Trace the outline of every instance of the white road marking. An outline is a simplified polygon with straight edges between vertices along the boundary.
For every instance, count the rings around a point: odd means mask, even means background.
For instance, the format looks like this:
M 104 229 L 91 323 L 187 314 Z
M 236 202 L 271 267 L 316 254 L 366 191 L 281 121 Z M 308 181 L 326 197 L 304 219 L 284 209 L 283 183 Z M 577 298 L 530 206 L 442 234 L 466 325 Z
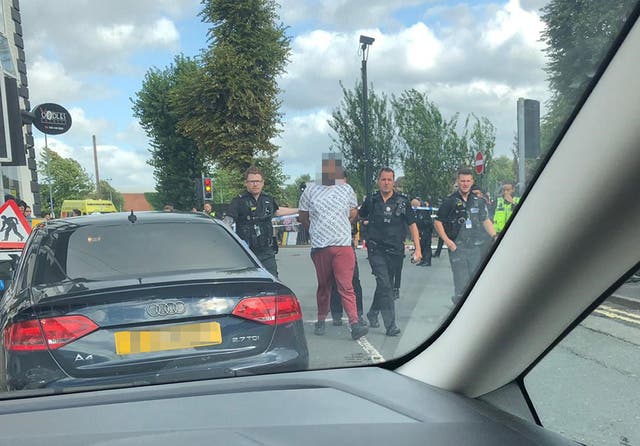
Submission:
M 383 356 L 377 350 L 368 340 L 365 335 L 357 340 L 357 342 L 369 356 L 373 364 L 384 362 L 385 360 Z
M 377 364 L 385 361 L 385 359 L 382 355 L 368 340 L 365 335 L 356 341 L 358 343 L 368 356 L 372 363 Z M 314 324 L 318 321 L 314 320 L 308 320 L 304 322 L 310 324 Z M 330 318 L 325 319 L 325 323 L 332 323 L 334 319 Z M 348 321 L 342 320 L 344 325 L 348 325 Z

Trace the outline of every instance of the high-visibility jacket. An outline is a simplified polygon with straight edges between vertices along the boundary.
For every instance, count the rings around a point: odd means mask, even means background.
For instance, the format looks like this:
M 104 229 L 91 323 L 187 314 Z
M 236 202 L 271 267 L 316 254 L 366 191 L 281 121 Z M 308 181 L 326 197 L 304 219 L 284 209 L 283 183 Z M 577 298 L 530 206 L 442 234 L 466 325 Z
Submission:
M 510 218 L 516 206 L 519 202 L 519 197 L 513 197 L 513 203 L 508 203 L 504 198 L 500 197 L 497 200 L 496 205 L 493 224 L 497 232 L 502 232 L 506 224 Z

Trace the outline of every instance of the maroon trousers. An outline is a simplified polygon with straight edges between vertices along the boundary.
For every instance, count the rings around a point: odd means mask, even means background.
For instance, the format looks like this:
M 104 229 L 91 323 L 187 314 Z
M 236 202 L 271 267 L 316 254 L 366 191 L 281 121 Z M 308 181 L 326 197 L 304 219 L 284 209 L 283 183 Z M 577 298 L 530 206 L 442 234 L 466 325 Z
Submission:
M 324 321 L 329 312 L 331 291 L 334 280 L 344 308 L 348 316 L 350 324 L 358 323 L 358 317 L 355 300 L 355 295 L 352 282 L 355 264 L 355 254 L 351 246 L 332 246 L 319 249 L 313 251 L 311 255 L 312 260 L 315 266 L 318 284 L 317 291 L 318 321 Z

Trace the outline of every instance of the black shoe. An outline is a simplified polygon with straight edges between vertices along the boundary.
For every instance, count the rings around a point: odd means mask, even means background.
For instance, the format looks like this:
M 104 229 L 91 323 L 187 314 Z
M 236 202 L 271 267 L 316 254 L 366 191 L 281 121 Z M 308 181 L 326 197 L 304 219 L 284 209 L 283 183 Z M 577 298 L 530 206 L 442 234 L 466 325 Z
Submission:
M 367 322 L 364 316 L 363 315 L 359 315 L 358 320 L 360 325 L 367 327 Z
M 367 318 L 369 322 L 369 326 L 372 328 L 377 328 L 380 326 L 377 315 L 372 313 L 367 313 Z
M 339 326 L 343 325 L 342 317 L 341 316 L 339 317 L 333 317 L 332 320 L 332 325 L 335 326 Z
M 325 334 L 325 321 L 318 321 L 315 323 L 314 334 L 320 336 L 321 336 Z
M 429 267 L 431 266 L 431 262 L 424 262 L 420 265 L 425 267 Z
M 386 330 L 386 336 L 395 337 L 393 336 L 398 336 L 401 332 L 401 330 L 396 326 L 394 326 Z
M 364 336 L 368 333 L 368 328 L 365 326 L 363 326 L 358 323 L 354 324 L 351 324 L 351 336 L 353 340 L 356 340 Z
M 393 298 L 394 300 L 398 300 L 400 296 L 399 289 L 400 288 L 394 288 L 393 291 Z

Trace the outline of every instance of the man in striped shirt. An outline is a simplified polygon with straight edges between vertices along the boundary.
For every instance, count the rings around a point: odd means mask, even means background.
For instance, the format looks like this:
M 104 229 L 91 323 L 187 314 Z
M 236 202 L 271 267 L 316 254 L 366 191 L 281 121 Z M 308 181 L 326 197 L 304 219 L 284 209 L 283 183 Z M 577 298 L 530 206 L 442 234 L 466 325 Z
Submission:
M 351 224 L 357 216 L 357 200 L 354 190 L 343 180 L 337 179 L 335 185 L 309 185 L 302 194 L 299 204 L 299 220 L 309 231 L 311 242 L 311 257 L 315 267 L 318 282 L 317 293 L 318 317 L 314 331 L 315 335 L 323 335 L 325 331 L 325 320 L 329 312 L 330 298 L 332 285 L 335 281 L 344 308 L 348 316 L 351 329 L 351 337 L 355 340 L 365 335 L 368 331 L 367 327 L 360 324 L 358 316 L 352 282 L 355 264 L 355 253 L 351 246 Z

